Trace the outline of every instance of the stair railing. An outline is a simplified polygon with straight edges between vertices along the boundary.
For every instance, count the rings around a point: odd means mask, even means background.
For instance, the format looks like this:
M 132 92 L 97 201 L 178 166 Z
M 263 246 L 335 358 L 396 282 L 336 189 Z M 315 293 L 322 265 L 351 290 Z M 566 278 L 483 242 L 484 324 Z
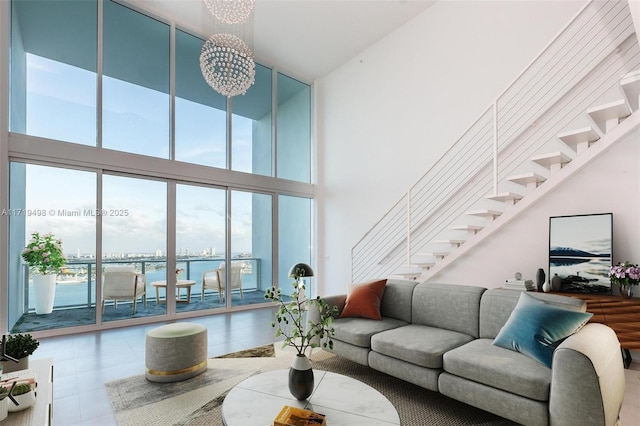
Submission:
M 542 147 L 549 144 L 568 122 L 609 92 L 617 83 L 620 76 L 638 66 L 640 57 L 627 2 L 589 1 L 520 74 L 507 87 L 473 124 L 443 155 L 360 240 L 352 249 L 352 280 L 357 281 L 373 277 L 390 276 L 400 265 L 412 263 L 412 257 L 429 245 L 432 240 L 477 204 L 479 199 L 491 193 L 496 194 L 503 179 L 518 169 Z

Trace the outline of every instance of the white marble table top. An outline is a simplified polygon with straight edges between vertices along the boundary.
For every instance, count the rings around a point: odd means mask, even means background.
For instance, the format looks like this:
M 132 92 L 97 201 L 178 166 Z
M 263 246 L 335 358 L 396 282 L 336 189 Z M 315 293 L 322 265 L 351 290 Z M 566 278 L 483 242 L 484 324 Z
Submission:
M 223 402 L 222 411 L 223 422 L 226 426 L 271 425 L 283 406 L 288 405 L 311 410 L 325 415 L 329 426 L 380 426 L 400 425 L 398 413 L 391 403 L 379 392 L 371 387 L 355 379 L 335 373 L 314 369 L 314 390 L 309 400 L 297 401 L 288 390 L 288 370 L 276 370 L 253 376 L 240 383 L 231 390 Z

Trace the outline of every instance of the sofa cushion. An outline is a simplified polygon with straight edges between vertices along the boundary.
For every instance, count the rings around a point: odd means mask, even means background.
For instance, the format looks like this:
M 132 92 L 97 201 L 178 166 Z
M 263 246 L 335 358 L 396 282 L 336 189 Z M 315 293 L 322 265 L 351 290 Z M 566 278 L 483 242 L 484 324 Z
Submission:
M 341 318 L 352 317 L 358 317 L 367 318 L 375 320 L 381 320 L 380 306 L 385 290 L 387 280 L 383 279 L 360 284 L 349 284 L 346 302 L 340 316 Z
M 482 297 L 480 308 L 480 319 L 479 323 L 480 331 L 480 337 L 494 339 L 498 334 L 506 322 L 515 307 L 522 292 L 518 290 L 494 289 L 485 291 Z M 541 293 L 533 292 L 528 294 L 535 298 L 554 305 L 582 312 L 586 312 L 586 302 L 577 298 L 570 297 L 547 293 Z
M 399 327 L 407 324 L 406 322 L 391 318 L 384 317 L 379 322 L 364 318 L 341 318 L 334 320 L 332 326 L 335 330 L 333 339 L 348 343 L 357 346 L 368 348 L 371 346 L 371 337 L 377 333 Z
M 547 367 L 551 367 L 554 350 L 563 340 L 584 326 L 594 314 L 579 312 L 548 304 L 531 296 L 522 291 L 518 303 L 492 344 L 508 349 L 520 352 L 542 363 Z
M 419 282 L 408 280 L 388 279 L 381 305 L 381 316 L 386 317 L 393 318 L 404 321 L 408 323 L 412 321 L 411 310 L 414 289 Z
M 412 306 L 412 323 L 455 331 L 478 338 L 479 328 L 478 322 L 481 296 L 486 289 L 481 287 L 446 284 L 422 283 L 415 287 Z
M 445 353 L 443 360 L 443 367 L 448 373 L 525 397 L 546 402 L 549 398 L 549 393 L 552 374 L 552 370 L 533 359 L 520 353 L 499 347 L 492 344 L 492 339 L 478 339 Z
M 444 353 L 473 340 L 473 337 L 459 332 L 422 325 L 411 324 L 376 334 L 371 338 L 371 347 L 373 351 L 414 364 L 425 367 L 438 369 L 442 367 L 442 358 Z

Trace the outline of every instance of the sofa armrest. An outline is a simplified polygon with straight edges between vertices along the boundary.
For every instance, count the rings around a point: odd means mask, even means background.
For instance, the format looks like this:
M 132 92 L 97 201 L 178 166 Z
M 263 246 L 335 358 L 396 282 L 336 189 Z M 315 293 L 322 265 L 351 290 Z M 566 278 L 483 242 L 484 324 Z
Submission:
M 581 425 L 586 424 L 607 426 L 616 424 L 624 397 L 625 389 L 625 376 L 619 341 L 614 331 L 606 325 L 591 322 L 560 344 L 554 353 L 552 368 L 552 379 L 550 392 L 549 411 L 550 425 Z
M 346 300 L 346 294 L 341 294 L 325 297 L 321 297 L 327 304 L 329 309 L 333 309 L 334 305 L 338 307 L 338 313 L 336 319 L 341 313 L 344 308 Z M 314 303 L 310 303 L 307 312 L 307 321 L 318 322 L 320 321 L 320 314 L 318 305 Z
M 334 318 L 338 318 L 344 308 L 346 300 L 346 294 L 342 294 L 325 297 L 321 297 L 327 304 L 327 309 L 331 310 L 334 306 L 338 306 L 338 313 Z M 319 306 L 315 303 L 310 303 L 307 310 L 307 328 L 309 327 L 309 323 L 318 323 L 320 320 L 320 313 Z M 312 339 L 312 343 L 320 344 L 319 339 L 317 336 Z

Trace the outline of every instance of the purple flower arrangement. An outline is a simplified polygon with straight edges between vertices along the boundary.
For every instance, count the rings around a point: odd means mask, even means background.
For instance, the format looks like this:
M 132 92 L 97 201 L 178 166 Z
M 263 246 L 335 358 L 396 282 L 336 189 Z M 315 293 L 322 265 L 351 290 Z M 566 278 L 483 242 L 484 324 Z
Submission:
M 623 262 L 625 263 L 620 263 L 610 268 L 609 276 L 612 284 L 625 285 L 638 285 L 640 282 L 640 268 L 637 264 L 633 264 L 627 261 Z

